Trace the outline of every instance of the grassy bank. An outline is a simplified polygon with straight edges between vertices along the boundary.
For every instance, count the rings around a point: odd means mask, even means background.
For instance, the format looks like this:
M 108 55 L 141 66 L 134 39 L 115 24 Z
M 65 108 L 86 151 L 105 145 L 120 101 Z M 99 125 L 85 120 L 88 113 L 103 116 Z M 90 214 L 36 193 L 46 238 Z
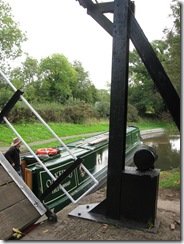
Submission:
M 109 122 L 107 121 L 99 121 L 95 123 L 78 124 L 58 123 L 50 123 L 49 125 L 54 132 L 60 137 L 64 137 L 83 134 L 87 133 L 98 132 L 108 131 L 109 129 Z M 14 127 L 24 140 L 28 143 L 29 143 L 46 140 L 54 137 L 41 123 L 29 124 L 25 123 L 27 124 L 19 124 L 13 125 Z M 135 125 L 139 127 L 141 131 L 142 130 L 158 128 L 162 128 L 168 130 L 172 130 L 177 128 L 171 123 L 161 122 L 157 121 L 159 122 L 147 122 L 133 123 L 129 123 L 129 125 Z M 15 136 L 14 132 L 6 125 L 1 123 L 0 128 L 0 147 L 4 147 L 9 146 L 12 140 Z
M 50 123 L 49 125 L 52 130 L 60 137 L 64 137 L 83 134 L 88 133 L 96 132 L 107 131 L 109 126 L 107 122 L 99 122 L 101 123 L 91 124 L 77 124 L 61 123 L 63 124 L 57 123 Z M 28 143 L 29 143 L 46 140 L 54 137 L 44 125 L 40 123 L 35 123 L 37 124 L 20 124 L 14 125 L 14 127 L 24 140 Z M 6 125 L 0 125 L 0 130 L 1 136 L 0 143 L 0 147 L 4 147 L 9 146 L 11 142 L 13 137 L 15 137 L 15 135 L 11 129 Z
M 159 187 L 162 188 L 167 188 L 180 189 L 180 168 L 176 168 L 168 171 L 161 171 L 160 174 Z
M 109 121 L 99 121 L 95 123 L 78 124 L 56 123 L 50 123 L 49 125 L 52 129 L 58 136 L 63 138 L 71 136 L 84 134 L 88 133 L 108 131 L 109 129 Z M 50 139 L 54 137 L 40 122 L 36 124 L 19 124 L 13 125 L 14 127 L 21 136 L 28 144 L 30 143 L 42 141 Z M 180 189 L 180 168 L 179 168 L 168 171 L 161 171 L 160 175 L 159 188 L 171 188 Z M 161 121 L 156 122 L 152 122 L 128 123 L 131 125 L 139 126 L 140 130 L 144 130 L 158 128 L 162 128 L 166 130 L 177 130 L 176 126 L 172 123 L 160 122 Z M 15 135 L 11 129 L 5 124 L 0 124 L 0 147 L 8 147 Z M 54 142 L 45 143 L 35 146 L 31 146 L 32 150 L 36 150 L 39 147 L 52 147 L 58 145 L 58 141 L 52 141 Z M 64 140 L 65 143 L 71 142 L 71 141 L 80 139 L 86 136 L 77 136 L 77 137 L 69 139 Z

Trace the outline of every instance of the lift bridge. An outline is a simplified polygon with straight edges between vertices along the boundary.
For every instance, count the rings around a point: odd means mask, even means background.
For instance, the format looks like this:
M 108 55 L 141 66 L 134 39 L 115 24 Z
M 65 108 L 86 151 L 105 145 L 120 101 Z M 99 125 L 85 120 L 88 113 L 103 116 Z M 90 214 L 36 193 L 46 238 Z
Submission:
M 159 223 L 156 217 L 158 190 L 159 175 L 160 169 L 155 169 L 142 172 L 133 167 L 125 167 L 125 155 L 127 115 L 128 74 L 129 52 L 129 40 L 130 38 L 157 88 L 166 104 L 177 127 L 180 131 L 180 99 L 173 85 L 156 55 L 152 47 L 138 23 L 135 17 L 135 6 L 134 2 L 127 0 L 116 0 L 109 2 L 98 3 L 98 1 L 86 0 L 78 0 L 79 4 L 87 10 L 87 14 L 91 16 L 101 27 L 111 35 L 113 39 L 112 62 L 111 98 L 110 105 L 109 153 L 108 162 L 106 199 L 99 204 L 84 206 L 80 206 L 68 215 L 109 223 L 117 224 L 132 228 L 146 228 L 149 221 L 158 229 Z M 37 206 L 35 216 L 29 222 L 31 223 L 45 213 L 51 214 L 36 197 L 31 204 L 34 212 L 35 201 Z M 22 95 L 21 91 L 16 91 L 15 95 L 7 106 L 0 114 L 0 121 L 4 119 L 6 115 Z M 107 13 L 112 13 L 114 18 L 112 23 L 104 14 Z M 60 184 L 61 179 L 55 179 L 52 189 Z M 32 194 L 24 185 L 26 194 Z M 81 162 L 74 158 L 76 162 L 75 168 Z M 0 161 L 5 161 L 1 154 Z M 12 181 L 6 173 L 5 174 L 7 179 Z M 78 215 L 79 211 L 84 214 Z
M 136 169 L 125 167 L 125 141 L 127 118 L 128 71 L 129 59 L 129 39 L 131 40 L 145 66 L 169 110 L 174 122 L 180 131 L 180 99 L 173 85 L 135 17 L 135 2 L 128 0 L 116 0 L 109 2 L 98 3 L 98 1 L 86 0 L 78 0 L 79 3 L 96 22 L 106 31 L 112 36 L 113 40 L 112 61 L 111 90 L 110 113 L 109 148 L 106 200 L 86 210 L 86 207 L 79 209 L 83 214 L 84 218 L 110 223 L 128 226 L 135 228 L 145 228 L 149 220 L 158 230 L 159 222 L 157 220 L 156 215 L 158 191 L 159 170 L 154 168 L 154 172 L 140 172 Z M 111 12 L 114 15 L 113 22 L 104 15 Z M 78 208 L 71 213 L 72 216 L 77 216 Z

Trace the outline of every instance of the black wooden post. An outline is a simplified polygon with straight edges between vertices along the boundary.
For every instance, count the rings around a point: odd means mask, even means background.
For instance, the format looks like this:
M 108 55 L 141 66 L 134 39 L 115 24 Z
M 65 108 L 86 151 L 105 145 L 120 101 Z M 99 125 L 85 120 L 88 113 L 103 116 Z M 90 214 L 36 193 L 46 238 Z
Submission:
M 128 0 L 115 0 L 114 3 L 113 42 L 112 69 L 111 97 L 110 110 L 110 118 L 109 141 L 109 150 L 108 167 L 107 190 L 107 202 L 106 215 L 114 219 L 119 219 L 120 217 L 121 186 L 122 171 L 125 167 L 125 146 L 126 132 L 127 110 L 128 77 L 128 64 L 129 60 L 128 56 L 129 50 L 128 9 Z
M 89 218 L 96 218 L 98 214 L 104 216 L 100 219 L 103 223 L 105 214 L 107 222 L 113 218 L 114 222 L 122 222 L 124 217 L 127 224 L 127 219 L 144 223 L 147 229 L 147 224 L 150 220 L 152 225 L 158 225 L 156 219 L 157 199 L 158 193 L 159 173 L 158 169 L 142 172 L 134 168 L 125 167 L 126 126 L 127 116 L 127 102 L 128 88 L 129 36 L 132 41 L 148 71 L 150 75 L 167 105 L 176 124 L 180 129 L 180 99 L 169 78 L 163 68 L 153 49 L 136 20 L 134 16 L 135 7 L 133 2 L 129 0 L 114 0 L 114 2 L 100 3 L 95 3 L 91 0 L 78 0 L 81 5 L 87 9 L 87 13 L 109 33 L 113 38 L 113 49 L 112 66 L 111 89 L 110 116 L 109 141 L 108 171 L 107 173 L 107 198 L 91 210 Z M 114 19 L 113 24 L 103 13 L 114 13 Z

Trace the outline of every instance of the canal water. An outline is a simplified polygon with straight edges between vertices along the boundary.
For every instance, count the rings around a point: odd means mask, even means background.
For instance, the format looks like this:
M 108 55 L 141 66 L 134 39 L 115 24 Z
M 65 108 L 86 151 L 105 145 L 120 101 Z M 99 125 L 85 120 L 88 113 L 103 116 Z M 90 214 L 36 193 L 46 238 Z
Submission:
M 178 131 L 162 131 L 162 132 L 149 135 L 145 137 L 143 137 L 143 143 L 148 146 L 155 148 L 158 156 L 158 158 L 155 163 L 155 167 L 164 171 L 179 167 L 181 158 L 180 157 L 180 135 Z

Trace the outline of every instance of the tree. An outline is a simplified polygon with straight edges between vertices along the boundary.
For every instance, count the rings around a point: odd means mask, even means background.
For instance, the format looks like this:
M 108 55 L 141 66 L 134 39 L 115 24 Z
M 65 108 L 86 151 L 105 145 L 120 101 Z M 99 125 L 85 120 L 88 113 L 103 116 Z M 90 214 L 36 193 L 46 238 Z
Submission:
M 100 117 L 107 118 L 109 117 L 110 113 L 110 92 L 108 90 L 104 89 L 100 89 L 99 91 L 98 89 L 98 100 L 95 105 L 96 108 L 100 116 Z
M 148 112 L 151 112 L 158 116 L 162 116 L 163 113 L 169 115 L 168 110 L 163 100 L 157 90 L 157 87 L 155 86 L 150 78 L 148 73 L 142 63 L 135 50 L 130 54 L 130 79 L 129 83 L 130 87 L 129 92 L 129 102 L 136 107 L 139 112 L 139 115 L 143 115 Z M 171 6 L 172 14 L 169 16 L 173 18 L 173 26 L 171 29 L 167 28 L 164 30 L 165 36 L 165 40 L 158 40 L 151 43 L 153 48 L 176 89 L 179 94 L 180 90 L 180 49 L 181 51 L 180 42 L 180 4 L 178 0 L 173 0 Z
M 178 0 L 173 0 L 171 5 L 171 9 L 172 13 L 170 16 L 173 20 L 173 25 L 171 29 L 167 28 L 164 30 L 165 36 L 165 40 L 168 47 L 168 58 L 166 64 L 166 70 L 170 78 L 178 93 L 180 93 L 180 76 L 181 66 L 180 62 L 181 44 L 180 39 L 181 27 L 180 19 L 181 11 L 181 2 L 180 4 Z
M 147 113 L 152 113 L 156 115 L 160 115 L 166 108 L 165 104 L 159 93 L 155 84 L 151 78 L 140 58 L 136 50 L 134 49 L 130 54 L 130 66 L 129 71 L 130 69 L 129 89 L 128 100 L 130 105 L 132 105 L 137 109 L 140 116 L 144 116 Z M 163 65 L 164 66 L 168 57 L 166 50 L 167 50 L 167 46 L 165 42 L 157 40 L 156 40 L 151 43 L 154 50 L 160 61 Z
M 93 104 L 96 102 L 97 98 L 97 90 L 93 84 L 92 83 L 89 77 L 89 73 L 85 71 L 83 67 L 82 68 L 82 63 L 79 61 L 74 61 L 73 67 L 77 73 L 77 80 L 76 82 L 72 84 L 72 94 L 74 99 L 78 99 L 87 103 L 91 103 Z
M 21 43 L 27 40 L 25 33 L 23 33 L 19 28 L 19 24 L 14 21 L 13 16 L 11 12 L 11 8 L 9 4 L 5 4 L 2 0 L 0 0 L 0 46 L 1 50 L 0 55 L 0 63 L 1 69 L 4 65 L 5 61 L 7 62 L 7 59 L 14 59 L 18 57 L 22 54 L 21 45 Z
M 64 104 L 67 100 L 72 95 L 72 91 L 71 88 L 73 83 L 76 82 L 77 77 L 77 73 L 64 55 L 60 54 L 54 54 L 50 57 L 47 57 L 41 60 L 39 68 L 39 73 L 40 95 L 42 98 L 42 102 L 46 101 L 51 102 L 56 102 Z
M 38 71 L 39 69 L 39 61 L 27 55 L 26 60 L 23 62 L 17 67 L 13 69 L 10 73 L 10 78 L 15 87 L 24 91 L 24 95 L 26 99 L 32 102 L 38 102 L 39 100 L 39 94 L 38 97 L 36 96 L 37 92 L 38 89 L 39 91 L 39 81 L 38 83 L 39 77 Z
M 0 69 L 5 72 L 9 67 L 9 63 L 10 61 L 15 59 L 20 56 L 21 56 L 22 52 L 21 47 L 21 43 L 27 40 L 25 33 L 23 33 L 19 28 L 19 24 L 14 21 L 13 16 L 11 12 L 11 8 L 9 4 L 5 4 L 2 0 L 0 0 Z M 10 98 L 12 95 L 12 93 L 11 89 L 7 89 L 7 85 L 5 81 L 0 76 L 0 106 L 4 106 Z

